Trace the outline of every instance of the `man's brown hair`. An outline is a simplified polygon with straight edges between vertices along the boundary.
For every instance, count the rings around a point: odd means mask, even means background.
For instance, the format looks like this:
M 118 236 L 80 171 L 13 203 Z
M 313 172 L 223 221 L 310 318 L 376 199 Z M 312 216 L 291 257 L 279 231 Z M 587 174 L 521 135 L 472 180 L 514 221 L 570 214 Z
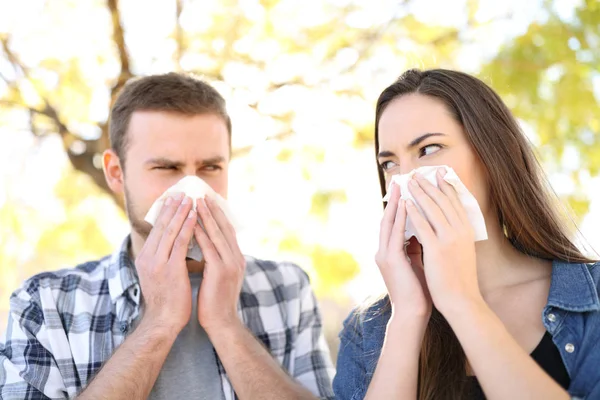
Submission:
M 229 139 L 231 144 L 231 121 L 227 112 L 224 98 L 209 84 L 193 77 L 177 73 L 170 73 L 161 75 L 155 75 L 132 79 L 127 83 L 119 94 L 111 110 L 109 130 L 111 146 L 121 161 L 122 169 L 125 164 L 125 155 L 128 143 L 127 136 L 127 131 L 132 114 L 136 111 L 161 111 L 172 112 L 190 116 L 201 114 L 214 114 L 222 118 L 228 127 Z

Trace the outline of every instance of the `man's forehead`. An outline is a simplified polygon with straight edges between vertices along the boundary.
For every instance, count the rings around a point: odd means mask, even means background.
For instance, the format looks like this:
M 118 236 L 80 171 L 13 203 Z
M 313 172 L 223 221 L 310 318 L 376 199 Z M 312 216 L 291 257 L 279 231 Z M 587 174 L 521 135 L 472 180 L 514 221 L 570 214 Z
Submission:
M 179 154 L 185 148 L 186 152 L 193 151 L 203 156 L 207 151 L 214 153 L 229 153 L 229 135 L 225 122 L 217 116 L 205 114 L 192 116 L 165 114 L 161 112 L 140 112 L 137 115 L 133 115 L 127 132 L 129 145 L 135 147 L 157 147 L 156 151 L 174 151 Z

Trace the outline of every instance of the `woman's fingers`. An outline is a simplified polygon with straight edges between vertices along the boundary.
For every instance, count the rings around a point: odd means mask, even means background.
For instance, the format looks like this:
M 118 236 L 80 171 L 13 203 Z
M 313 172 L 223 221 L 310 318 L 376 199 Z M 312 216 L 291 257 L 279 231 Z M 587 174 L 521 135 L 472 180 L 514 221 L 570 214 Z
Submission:
M 431 226 L 437 232 L 445 231 L 450 225 L 443 212 L 433 199 L 424 191 L 420 183 L 416 178 L 412 178 L 409 182 L 409 189 L 416 201 L 423 211 Z M 411 220 L 413 219 L 411 215 Z
M 446 196 L 456 213 L 456 214 L 463 224 L 469 224 L 468 217 L 465 209 L 461 202 L 458 194 L 454 187 L 443 179 L 446 172 L 440 168 L 436 174 L 436 178 L 438 182 L 439 188 Z
M 379 248 L 380 251 L 384 251 L 387 249 L 394 224 L 395 219 L 399 201 L 400 197 L 400 189 L 397 184 L 393 183 L 391 186 L 390 198 L 386 206 L 380 227 Z
M 451 226 L 456 227 L 461 226 L 463 222 L 459 216 L 451 199 L 449 198 L 447 193 L 435 186 L 422 176 L 420 174 L 416 174 L 417 180 L 421 189 L 432 199 L 441 211 L 448 222 Z M 453 192 L 454 190 L 451 185 L 439 177 L 439 170 L 437 174 L 438 186 L 441 182 L 450 187 Z
M 417 232 L 417 237 L 420 243 L 424 245 L 428 243 L 432 243 L 436 239 L 436 235 L 432 227 L 428 221 L 418 210 L 416 206 L 412 200 L 406 200 L 407 207 L 406 207 L 408 216 L 411 218 L 412 223 L 415 228 Z
M 404 253 L 404 238 L 406 222 L 406 205 L 405 200 L 401 199 L 398 203 L 395 216 L 395 220 L 392 229 L 388 245 L 388 251 L 394 254 Z

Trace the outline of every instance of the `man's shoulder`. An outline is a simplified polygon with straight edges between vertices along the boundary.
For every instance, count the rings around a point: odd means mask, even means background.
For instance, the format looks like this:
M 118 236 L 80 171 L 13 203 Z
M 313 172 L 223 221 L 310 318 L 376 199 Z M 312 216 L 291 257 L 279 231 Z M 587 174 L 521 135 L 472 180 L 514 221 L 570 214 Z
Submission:
M 249 256 L 245 256 L 246 260 L 246 279 L 250 284 L 254 281 L 269 281 L 273 286 L 282 285 L 288 286 L 292 285 L 296 285 L 302 288 L 310 285 L 310 279 L 307 273 L 299 266 L 292 262 L 261 259 Z
M 38 298 L 41 291 L 48 291 L 63 293 L 71 293 L 80 290 L 87 290 L 92 286 L 100 284 L 107 279 L 106 267 L 109 265 L 110 256 L 106 256 L 100 259 L 82 263 L 74 267 L 51 271 L 41 272 L 27 279 L 12 296 L 22 297 Z

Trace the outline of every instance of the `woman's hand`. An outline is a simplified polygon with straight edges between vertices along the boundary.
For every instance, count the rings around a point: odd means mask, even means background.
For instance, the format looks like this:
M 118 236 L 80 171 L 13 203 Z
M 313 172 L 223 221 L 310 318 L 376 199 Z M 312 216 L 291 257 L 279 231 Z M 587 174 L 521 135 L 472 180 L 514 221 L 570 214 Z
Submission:
M 424 257 L 424 268 L 426 280 L 433 302 L 438 310 L 445 315 L 447 311 L 459 308 L 464 305 L 483 301 L 479 288 L 477 277 L 474 233 L 464 209 L 454 188 L 442 178 L 446 171 L 439 169 L 437 173 L 439 188 L 437 188 L 417 173 L 408 185 L 411 192 L 426 216 L 421 215 L 412 201 L 407 201 L 407 212 L 417 232 L 417 236 L 423 247 Z
M 402 314 L 402 320 L 406 317 L 416 317 L 428 320 L 431 313 L 431 299 L 426 285 L 421 256 L 421 248 L 417 241 L 412 239 L 405 249 L 404 237 L 406 218 L 406 204 L 404 200 L 400 200 L 400 189 L 397 184 L 392 184 L 390 199 L 386 207 L 381 224 L 379 246 L 376 256 L 376 261 L 387 288 L 392 307 L 392 321 L 395 315 Z

